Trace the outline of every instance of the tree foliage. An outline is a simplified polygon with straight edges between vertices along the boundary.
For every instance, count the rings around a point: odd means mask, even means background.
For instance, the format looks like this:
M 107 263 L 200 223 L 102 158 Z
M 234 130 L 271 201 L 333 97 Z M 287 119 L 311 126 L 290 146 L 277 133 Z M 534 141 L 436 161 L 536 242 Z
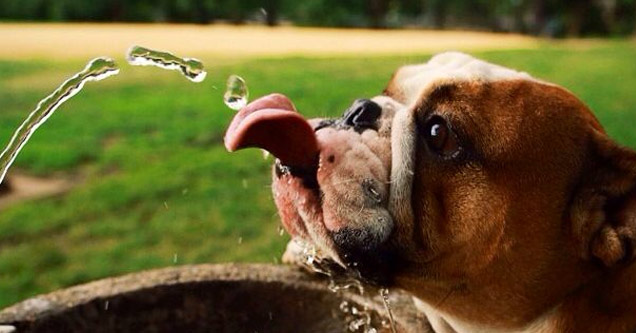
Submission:
M 186 22 L 206 24 L 220 21 L 238 24 L 255 21 L 275 25 L 283 21 L 299 25 L 322 26 L 388 28 L 416 27 L 429 28 L 467 28 L 494 31 L 506 31 L 555 36 L 608 35 L 617 35 L 633 33 L 636 27 L 636 0 L 385 0 L 174 0 L 0 0 L 0 20 L 57 21 L 138 22 Z

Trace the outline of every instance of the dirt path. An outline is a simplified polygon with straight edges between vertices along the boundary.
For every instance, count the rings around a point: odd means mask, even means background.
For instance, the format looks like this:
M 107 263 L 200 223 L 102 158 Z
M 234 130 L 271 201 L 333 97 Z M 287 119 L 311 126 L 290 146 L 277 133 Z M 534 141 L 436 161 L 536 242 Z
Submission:
M 360 55 L 399 54 L 448 50 L 476 50 L 534 48 L 540 43 L 538 39 L 519 35 L 453 31 L 337 29 L 286 27 L 269 28 L 260 26 L 242 26 L 212 25 L 208 26 L 188 25 L 143 24 L 14 24 L 1 23 L 0 28 L 0 59 L 31 58 L 82 58 L 103 55 L 122 57 L 129 46 L 136 43 L 155 48 L 170 50 L 186 55 L 250 56 L 319 55 Z
M 19 172 L 12 172 L 5 180 L 9 181 L 10 190 L 0 193 L 0 210 L 5 207 L 17 202 L 30 199 L 57 195 L 65 192 L 73 186 L 73 182 L 71 179 L 63 178 L 43 178 L 30 176 Z

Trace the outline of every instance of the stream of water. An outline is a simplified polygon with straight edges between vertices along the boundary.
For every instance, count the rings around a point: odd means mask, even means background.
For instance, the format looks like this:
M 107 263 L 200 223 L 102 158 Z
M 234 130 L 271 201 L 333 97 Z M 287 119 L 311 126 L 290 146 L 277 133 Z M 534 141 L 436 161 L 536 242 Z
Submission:
M 188 79 L 194 82 L 202 82 L 205 78 L 207 74 L 201 61 L 193 58 L 180 58 L 169 52 L 154 50 L 140 46 L 132 46 L 127 52 L 126 57 L 129 64 L 137 66 L 154 66 L 169 70 L 178 70 Z
M 11 166 L 18 154 L 33 134 L 54 112 L 59 106 L 79 92 L 87 81 L 98 81 L 119 73 L 119 69 L 113 59 L 104 57 L 100 57 L 90 61 L 83 70 L 67 80 L 48 96 L 39 102 L 35 108 L 15 132 L 5 149 L 0 156 L 0 184 L 3 181 L 10 166 Z

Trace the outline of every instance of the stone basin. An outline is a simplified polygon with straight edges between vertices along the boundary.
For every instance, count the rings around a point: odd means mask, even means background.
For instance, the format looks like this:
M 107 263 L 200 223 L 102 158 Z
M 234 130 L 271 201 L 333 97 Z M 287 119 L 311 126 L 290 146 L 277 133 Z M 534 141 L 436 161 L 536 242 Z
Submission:
M 348 314 L 341 310 L 339 305 L 344 301 L 360 310 L 365 306 L 369 309 L 372 325 L 379 332 L 391 332 L 390 328 L 381 323 L 387 318 L 387 312 L 377 290 L 369 287 L 365 288 L 365 296 L 360 296 L 353 288 L 335 293 L 328 288 L 328 280 L 293 266 L 258 264 L 207 264 L 203 265 L 182 266 L 153 270 L 105 279 L 31 298 L 0 311 L 0 332 L 214 332 L 348 332 L 348 326 L 352 320 L 350 306 Z M 398 332 L 428 332 L 428 323 L 415 309 L 410 296 L 398 291 L 390 291 L 390 302 Z

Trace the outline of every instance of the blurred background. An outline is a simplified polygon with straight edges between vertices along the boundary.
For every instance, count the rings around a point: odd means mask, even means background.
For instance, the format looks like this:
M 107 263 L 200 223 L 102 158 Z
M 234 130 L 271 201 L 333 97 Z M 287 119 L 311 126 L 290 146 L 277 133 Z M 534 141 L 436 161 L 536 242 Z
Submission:
M 185 0 L 102 0 L 88 1 L 66 0 L 1 0 L 0 18 L 8 20 L 96 22 L 160 22 L 208 24 L 220 22 L 238 24 L 261 21 L 269 25 L 290 24 L 306 26 L 326 26 L 380 28 L 396 28 L 473 29 L 503 32 L 515 32 L 556 37 L 624 35 L 633 32 L 636 26 L 636 0 L 510 0 L 351 0 Z
M 271 159 L 264 159 L 259 149 L 228 154 L 221 143 L 226 127 L 234 114 L 222 101 L 226 77 L 235 73 L 247 80 L 251 99 L 276 91 L 288 95 L 307 117 L 338 117 L 354 99 L 379 94 L 395 69 L 402 65 L 426 61 L 435 51 L 460 50 L 494 62 L 527 72 L 570 89 L 593 109 L 612 137 L 626 145 L 636 148 L 636 42 L 633 36 L 636 25 L 636 0 L 502 0 L 498 1 L 436 0 L 268 0 L 75 1 L 71 0 L 0 0 L 0 146 L 9 141 L 12 133 L 41 100 L 96 56 L 113 56 L 121 68 L 120 75 L 97 82 L 89 82 L 79 94 L 65 103 L 36 133 L 21 152 L 0 191 L 0 308 L 40 293 L 108 276 L 158 267 L 211 262 L 278 262 L 289 236 L 281 234 L 269 187 Z M 192 83 L 174 71 L 128 66 L 123 55 L 133 43 L 203 60 L 209 75 L 203 83 Z

